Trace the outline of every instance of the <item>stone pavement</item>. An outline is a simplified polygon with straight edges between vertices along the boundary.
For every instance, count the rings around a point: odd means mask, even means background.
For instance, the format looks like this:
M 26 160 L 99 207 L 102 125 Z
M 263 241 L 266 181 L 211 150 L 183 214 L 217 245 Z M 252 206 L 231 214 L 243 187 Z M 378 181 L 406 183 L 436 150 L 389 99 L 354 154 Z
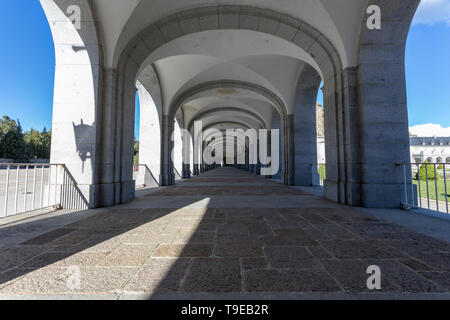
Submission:
M 0 251 L 0 298 L 79 297 L 90 298 L 101 297 L 124 298 L 136 297 L 155 298 L 320 298 L 409 298 L 419 297 L 448 298 L 450 287 L 450 244 L 378 219 L 357 209 L 339 205 L 263 178 L 226 166 L 170 187 L 159 188 L 129 204 L 101 210 L 89 216 Z M 367 267 L 375 264 L 381 268 L 381 290 L 371 291 L 367 288 Z M 80 282 L 74 281 L 79 269 Z

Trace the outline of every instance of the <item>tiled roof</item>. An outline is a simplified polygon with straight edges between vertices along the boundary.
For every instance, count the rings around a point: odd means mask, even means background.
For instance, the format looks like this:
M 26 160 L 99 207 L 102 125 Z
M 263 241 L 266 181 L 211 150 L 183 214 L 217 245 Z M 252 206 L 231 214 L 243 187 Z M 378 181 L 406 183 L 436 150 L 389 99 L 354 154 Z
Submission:
M 428 145 L 428 146 L 433 145 L 437 146 L 441 145 L 445 145 L 450 146 L 450 137 L 410 137 L 410 144 L 411 146 L 415 146 Z

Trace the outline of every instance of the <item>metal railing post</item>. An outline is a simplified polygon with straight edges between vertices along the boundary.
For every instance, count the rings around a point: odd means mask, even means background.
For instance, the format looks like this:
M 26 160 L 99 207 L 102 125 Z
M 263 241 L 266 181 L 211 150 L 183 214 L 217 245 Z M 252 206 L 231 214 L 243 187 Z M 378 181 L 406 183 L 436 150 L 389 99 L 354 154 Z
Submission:
M 14 204 L 14 214 L 17 214 L 18 200 L 18 196 L 19 178 L 20 167 L 18 164 L 16 167 L 17 172 L 16 173 L 16 182 Z
M 419 199 L 420 207 L 422 207 L 422 203 L 421 188 L 420 170 L 420 166 L 418 163 L 417 165 L 417 173 L 418 183 L 419 195 Z
M 426 163 L 428 162 L 421 163 L 417 162 L 415 163 L 402 163 L 396 164 L 404 167 L 403 172 L 405 184 L 405 198 L 408 206 L 410 205 L 407 193 L 407 181 L 406 166 L 411 166 L 411 198 L 413 201 L 412 205 L 417 207 L 439 212 L 446 213 L 448 214 L 450 210 L 448 204 L 449 203 L 448 196 L 446 165 L 445 163 Z M 440 182 L 437 181 L 441 179 L 439 168 L 436 166 L 442 166 L 443 170 L 443 186 L 445 194 L 445 210 L 441 207 L 444 205 L 440 200 L 440 188 L 442 188 Z M 429 173 L 434 176 L 434 191 L 432 196 L 428 178 L 433 179 L 433 176 L 428 175 L 428 170 L 431 170 L 431 165 L 434 170 Z M 421 176 L 421 170 L 423 170 L 426 189 L 426 194 L 422 195 Z M 418 190 L 418 197 L 417 206 L 414 203 L 415 192 L 414 187 L 414 179 L 417 180 Z M 417 170 L 416 175 L 416 179 L 414 176 L 413 166 L 415 166 Z M 426 206 L 423 202 L 422 196 L 426 198 Z M 435 207 L 432 207 L 433 203 L 432 200 L 435 200 Z M 435 195 L 435 199 L 430 198 Z
M 435 188 L 436 204 L 436 211 L 439 211 L 439 203 L 438 188 L 437 181 L 438 179 L 436 167 L 436 166 L 435 162 L 433 165 L 434 171 Z
M 427 201 L 428 209 L 430 209 L 430 197 L 429 193 L 428 176 L 428 167 L 426 163 L 425 164 L 425 171 L 426 181 L 427 197 Z M 420 176 L 420 171 L 419 174 Z
M 446 164 L 443 164 L 443 168 L 444 182 L 445 197 L 446 203 L 446 211 L 447 215 L 449 213 L 448 202 L 447 184 L 446 177 Z
M 44 165 L 42 165 L 41 170 L 41 176 L 40 193 L 40 207 L 43 207 L 43 198 L 44 182 Z
M 9 188 L 9 181 L 10 169 L 10 165 L 7 165 L 6 181 L 5 196 L 5 200 L 4 205 L 5 205 L 4 209 L 4 213 L 3 216 L 6 217 L 7 217 L 8 204 Z
M 24 210 L 22 211 L 26 212 L 27 202 L 28 183 L 28 179 L 29 165 L 26 165 L 25 172 L 25 182 L 24 199 Z
M 406 167 L 406 166 L 407 165 L 403 166 L 404 179 L 405 195 L 405 204 L 408 204 L 407 185 Z
M 32 210 L 49 207 L 73 209 L 88 209 L 87 201 L 78 187 L 78 185 L 67 169 L 64 164 L 40 164 L 40 168 L 37 164 L 15 163 L 10 163 L 3 165 L 6 169 L 4 208 L 0 210 L 0 218 L 23 213 Z M 16 169 L 15 177 L 16 181 L 11 181 L 11 168 Z M 11 194 L 10 190 L 14 189 L 13 199 L 15 203 L 11 203 Z M 23 199 L 20 198 L 21 190 L 25 192 Z M 33 169 L 33 178 L 30 177 L 30 170 Z M 33 195 L 28 197 L 29 190 L 32 190 Z M 25 169 L 24 178 L 21 177 L 23 169 Z M 37 193 L 40 185 L 40 190 L 39 199 Z M 28 204 L 28 200 L 32 201 L 31 206 Z M 47 193 L 45 196 L 45 188 L 47 188 Z M 44 172 L 48 169 L 48 173 Z M 40 175 L 38 171 L 40 169 Z M 62 170 L 62 172 L 57 171 Z
M 47 206 L 50 206 L 50 198 L 51 194 L 50 190 L 51 186 L 51 165 L 49 165 L 48 169 L 48 173 L 47 190 L 48 194 L 47 195 Z
M 32 210 L 36 209 L 35 208 L 36 192 L 36 177 L 37 165 L 34 165 L 33 174 L 33 193 L 32 206 Z

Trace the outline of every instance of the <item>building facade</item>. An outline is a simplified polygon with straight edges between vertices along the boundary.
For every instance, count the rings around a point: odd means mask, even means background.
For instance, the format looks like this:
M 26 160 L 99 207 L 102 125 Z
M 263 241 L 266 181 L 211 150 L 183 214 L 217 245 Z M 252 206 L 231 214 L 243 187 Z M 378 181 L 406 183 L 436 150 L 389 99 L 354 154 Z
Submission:
M 450 164 L 450 137 L 410 137 L 411 163 L 420 163 L 426 161 L 430 163 L 446 163 Z

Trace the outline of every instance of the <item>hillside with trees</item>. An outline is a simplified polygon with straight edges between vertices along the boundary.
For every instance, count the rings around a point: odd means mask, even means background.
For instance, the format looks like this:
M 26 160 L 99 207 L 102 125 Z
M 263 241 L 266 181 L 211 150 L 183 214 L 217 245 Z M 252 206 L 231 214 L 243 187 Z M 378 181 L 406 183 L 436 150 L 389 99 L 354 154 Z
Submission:
M 0 120 L 0 158 L 11 159 L 18 162 L 27 162 L 33 159 L 50 159 L 51 131 L 49 131 L 45 128 L 41 131 L 33 129 L 24 133 L 20 123 L 21 122 L 12 119 L 7 116 L 3 116 Z

